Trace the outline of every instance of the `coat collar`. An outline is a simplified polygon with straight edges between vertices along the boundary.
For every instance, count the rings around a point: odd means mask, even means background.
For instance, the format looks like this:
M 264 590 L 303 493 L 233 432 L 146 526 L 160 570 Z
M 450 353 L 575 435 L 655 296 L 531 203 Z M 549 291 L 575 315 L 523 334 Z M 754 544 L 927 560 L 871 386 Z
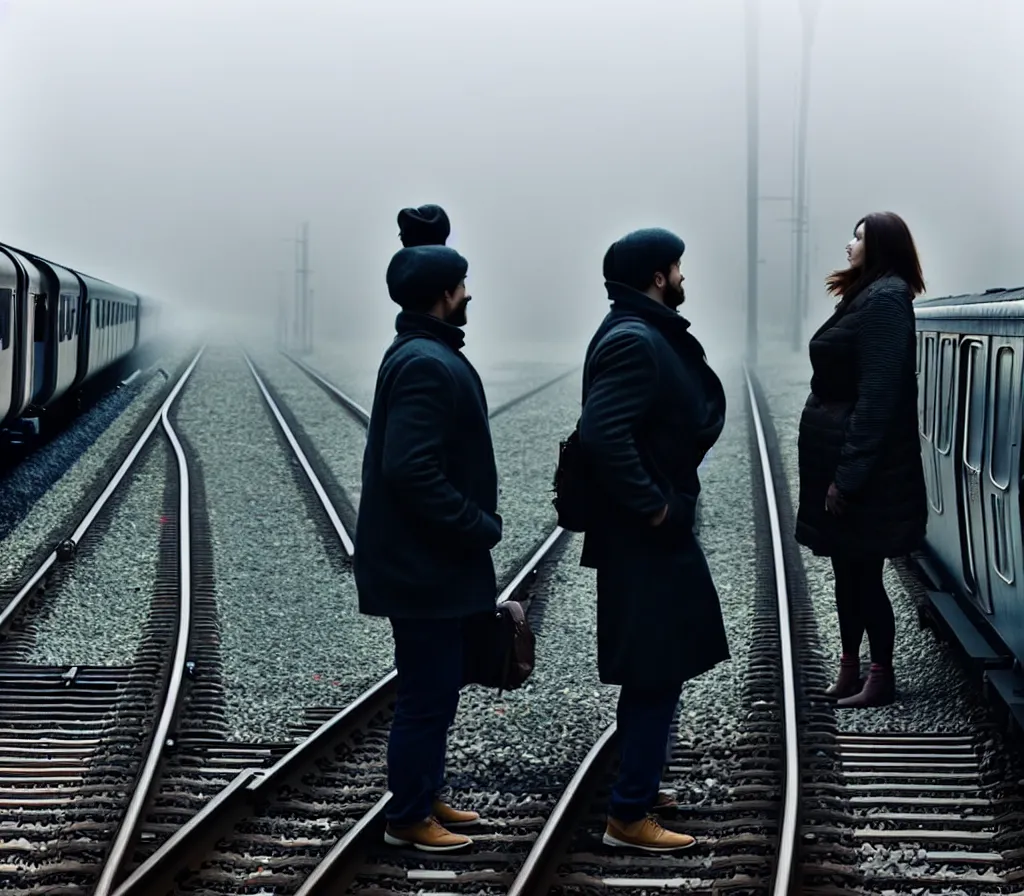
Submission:
M 608 296 L 612 303 L 611 312 L 638 316 L 668 335 L 680 335 L 689 329 L 691 323 L 675 311 L 655 301 L 644 293 L 624 284 L 612 281 L 606 281 Z
M 404 310 L 397 315 L 395 323 L 396 331 L 399 337 L 408 337 L 420 335 L 431 337 L 444 343 L 455 351 L 459 351 L 465 344 L 465 336 L 462 329 L 447 323 L 432 315 Z

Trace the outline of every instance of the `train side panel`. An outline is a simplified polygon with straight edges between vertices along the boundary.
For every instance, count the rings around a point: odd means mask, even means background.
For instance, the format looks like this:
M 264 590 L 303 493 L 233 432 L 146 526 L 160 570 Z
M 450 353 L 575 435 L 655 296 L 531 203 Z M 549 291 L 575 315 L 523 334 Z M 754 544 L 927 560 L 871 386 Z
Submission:
M 37 313 L 45 316 L 45 289 L 39 269 L 23 254 L 6 246 L 0 246 L 0 253 L 13 267 L 16 277 L 16 294 L 12 332 L 12 339 L 14 350 L 14 370 L 10 404 L 7 414 L 7 424 L 19 418 L 31 404 L 33 396 L 41 384 L 40 376 L 37 372 L 36 354 L 42 350 L 36 347 L 35 336 L 38 324 Z
M 13 261 L 0 252 L 0 426 L 5 423 L 13 407 L 17 376 L 17 320 L 18 276 Z
M 130 354 L 135 347 L 138 312 L 138 297 L 134 294 L 104 282 L 83 275 L 79 275 L 86 288 L 89 334 L 85 372 L 82 378 L 83 382 Z
M 76 380 L 78 363 L 78 343 L 81 320 L 82 291 L 79 280 L 69 271 L 60 266 L 32 256 L 41 273 L 45 294 L 41 303 L 37 302 L 35 334 L 35 387 L 32 402 L 37 408 L 43 408 L 61 398 Z
M 1022 446 L 1024 434 L 1024 290 L 1002 291 L 998 297 L 986 295 L 937 300 L 917 308 L 920 346 L 920 428 L 929 493 L 928 547 L 1016 656 L 1024 661 L 1024 522 L 1022 518 Z

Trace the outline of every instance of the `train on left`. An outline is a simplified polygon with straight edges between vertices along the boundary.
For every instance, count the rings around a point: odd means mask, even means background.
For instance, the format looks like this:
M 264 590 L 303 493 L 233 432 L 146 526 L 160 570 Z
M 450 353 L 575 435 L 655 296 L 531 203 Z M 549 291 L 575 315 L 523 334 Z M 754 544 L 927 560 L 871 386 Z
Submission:
M 20 444 L 65 421 L 80 409 L 83 397 L 103 386 L 104 381 L 156 347 L 162 332 L 164 314 L 158 301 L 26 251 L 0 243 L 0 443 Z

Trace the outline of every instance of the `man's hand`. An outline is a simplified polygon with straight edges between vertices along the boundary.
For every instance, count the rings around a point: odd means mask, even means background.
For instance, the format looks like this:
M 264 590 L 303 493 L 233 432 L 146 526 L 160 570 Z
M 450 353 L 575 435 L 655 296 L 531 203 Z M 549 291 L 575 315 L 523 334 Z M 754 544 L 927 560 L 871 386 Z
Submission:
M 833 482 L 828 489 L 825 503 L 826 511 L 834 514 L 838 516 L 842 515 L 846 507 L 846 500 Z
M 651 519 L 651 525 L 655 527 L 660 526 L 667 516 L 668 512 L 668 503 Z

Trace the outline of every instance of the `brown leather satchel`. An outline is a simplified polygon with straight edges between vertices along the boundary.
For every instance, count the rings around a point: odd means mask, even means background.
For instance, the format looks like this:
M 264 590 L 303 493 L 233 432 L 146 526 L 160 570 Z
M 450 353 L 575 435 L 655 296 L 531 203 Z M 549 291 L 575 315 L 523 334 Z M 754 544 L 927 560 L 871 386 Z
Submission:
M 467 618 L 464 628 L 463 679 L 465 684 L 473 683 L 503 691 L 518 689 L 531 676 L 535 663 L 535 637 L 529 626 L 523 606 L 516 601 L 508 600 L 496 605 L 494 611 Z

